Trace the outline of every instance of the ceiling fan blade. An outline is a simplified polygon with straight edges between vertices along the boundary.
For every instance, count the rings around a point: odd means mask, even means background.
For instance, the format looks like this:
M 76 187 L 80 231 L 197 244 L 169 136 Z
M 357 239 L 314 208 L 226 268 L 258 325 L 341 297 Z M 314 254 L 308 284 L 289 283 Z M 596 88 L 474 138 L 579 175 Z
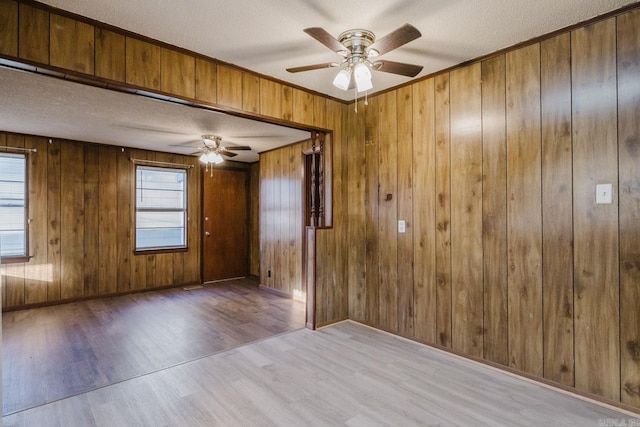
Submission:
M 234 157 L 238 155 L 237 153 L 230 152 L 226 150 L 222 149 L 218 151 L 218 154 L 228 157 Z
M 339 64 L 334 62 L 330 62 L 328 63 L 324 63 L 304 66 L 289 68 L 286 69 L 287 72 L 294 73 L 307 71 L 326 68 L 330 68 L 338 66 Z
M 403 45 L 420 37 L 421 37 L 421 32 L 410 24 L 406 24 L 395 30 L 373 43 L 368 49 L 369 54 L 372 56 L 382 55 Z M 378 52 L 375 54 L 371 51 Z
M 410 77 L 414 77 L 422 71 L 423 67 L 418 65 L 397 62 L 384 60 L 380 60 L 373 63 L 373 68 L 378 71 L 402 75 Z
M 252 148 L 248 146 L 225 146 L 224 149 L 230 151 L 251 150 Z
M 349 50 L 343 44 L 321 27 L 312 27 L 302 30 L 306 33 L 318 41 L 337 53 L 344 55 L 348 54 Z

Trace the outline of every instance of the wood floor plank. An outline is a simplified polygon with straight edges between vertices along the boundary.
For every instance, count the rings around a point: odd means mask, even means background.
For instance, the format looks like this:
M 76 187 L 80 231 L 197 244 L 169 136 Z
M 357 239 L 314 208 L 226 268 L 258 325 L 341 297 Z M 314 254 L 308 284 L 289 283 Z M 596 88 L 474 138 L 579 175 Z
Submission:
M 315 331 L 304 329 L 293 331 L 56 402 L 4 417 L 4 427 L 32 425 L 53 426 L 205 425 L 252 426 L 308 425 L 313 426 L 339 425 L 358 426 L 385 425 L 419 426 L 432 425 L 595 425 L 606 420 L 618 420 L 633 425 L 640 420 L 627 413 L 602 406 L 471 361 L 352 322 L 348 321 Z
M 304 327 L 304 304 L 257 290 L 257 282 L 247 279 L 241 279 L 190 291 L 176 289 L 85 301 L 69 304 L 3 313 L 3 413 L 9 413 L 91 390 L 231 348 L 278 333 Z

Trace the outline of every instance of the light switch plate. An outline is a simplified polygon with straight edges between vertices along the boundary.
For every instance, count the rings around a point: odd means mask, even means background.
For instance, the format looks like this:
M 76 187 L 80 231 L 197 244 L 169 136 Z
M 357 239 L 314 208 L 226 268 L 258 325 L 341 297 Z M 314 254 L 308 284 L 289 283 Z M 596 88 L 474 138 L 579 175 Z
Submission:
M 399 220 L 398 223 L 398 232 L 401 233 L 405 233 L 406 231 L 406 224 L 405 220 Z
M 612 204 L 612 184 L 596 184 L 596 204 Z

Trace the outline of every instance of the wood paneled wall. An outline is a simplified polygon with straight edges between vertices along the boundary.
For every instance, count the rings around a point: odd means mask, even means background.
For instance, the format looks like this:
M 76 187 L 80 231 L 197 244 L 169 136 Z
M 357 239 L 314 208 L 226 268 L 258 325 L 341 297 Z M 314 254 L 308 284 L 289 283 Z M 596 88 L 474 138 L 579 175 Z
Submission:
M 450 348 L 458 353 L 478 357 L 616 401 L 640 408 L 640 292 L 640 251 L 637 241 L 640 234 L 640 126 L 640 10 L 614 16 L 373 97 L 357 114 L 349 112 L 348 207 L 349 317 L 399 334 Z M 613 184 L 613 204 L 595 204 L 595 186 L 601 183 Z M 397 220 L 407 220 L 407 234 L 397 233 Z
M 33 258 L 28 263 L 3 265 L 1 273 L 4 277 L 3 296 L 3 308 L 13 308 L 33 304 L 50 303 L 87 297 L 101 296 L 158 287 L 200 282 L 200 167 L 196 158 L 148 151 L 124 149 L 117 147 L 1 132 L 0 145 L 34 148 L 38 151 L 29 154 L 29 251 Z M 188 172 L 188 252 L 134 255 L 135 165 L 129 160 L 133 158 L 194 165 Z
M 74 76 L 130 91 L 140 90 L 180 99 L 219 110 L 256 115 L 261 119 L 308 129 L 331 129 L 336 126 L 338 135 L 345 135 L 346 123 L 345 104 L 253 73 L 186 50 L 171 46 L 34 2 L 26 0 L 0 0 L 0 57 L 39 68 Z M 334 271 L 319 278 L 320 303 L 328 305 L 320 313 L 319 324 L 345 319 L 348 314 L 346 264 L 338 258 L 344 245 L 335 242 L 346 237 L 328 229 L 318 231 L 318 244 L 323 251 L 317 262 L 329 265 L 337 260 L 342 263 L 339 272 Z M 97 188 L 106 197 L 115 194 L 119 203 L 117 212 L 112 204 L 100 212 L 100 220 L 112 225 L 130 222 L 127 204 L 131 203 L 127 193 L 130 183 L 110 166 L 105 166 L 109 179 L 101 181 Z M 143 272 L 139 259 L 134 262 L 124 250 L 109 248 L 102 249 L 110 264 L 114 262 L 121 266 L 129 264 L 132 268 L 118 268 L 116 276 L 118 292 L 130 289 L 132 281 L 143 280 L 144 285 L 154 282 L 151 277 L 158 274 L 150 267 Z M 278 257 L 277 270 L 282 283 L 300 283 L 301 257 L 295 242 L 292 249 L 275 239 L 261 245 L 261 250 Z M 292 208 L 300 193 L 291 192 L 271 201 L 284 204 L 273 209 Z M 110 288 L 106 285 L 111 273 L 104 267 L 98 271 L 100 296 L 107 294 Z M 78 170 L 76 175 L 65 177 L 65 184 L 76 184 L 92 170 Z M 274 225 L 279 232 L 288 227 L 297 230 L 297 224 L 289 224 L 286 219 L 272 216 L 270 221 L 286 221 Z M 184 264 L 185 275 L 199 273 L 200 263 L 192 265 Z M 281 172 L 284 163 L 270 164 L 268 160 L 264 171 Z M 126 228 L 118 227 L 118 241 L 127 241 L 130 237 Z M 260 227 L 261 238 L 269 238 L 276 232 L 271 228 Z M 79 204 L 66 214 L 68 221 L 73 221 L 74 213 L 81 213 L 82 208 Z M 328 170 L 332 177 L 340 182 L 346 172 Z M 71 278 L 81 274 L 70 266 L 63 271 Z M 52 174 L 47 182 L 55 189 L 61 185 Z M 79 245 L 82 238 L 72 233 L 67 237 Z M 49 260 L 61 256 L 54 246 L 49 255 Z M 60 203 L 56 196 L 48 195 L 50 206 Z M 74 295 L 80 293 L 79 285 L 75 282 L 76 289 L 64 292 Z M 72 150 L 64 156 L 79 156 L 75 161 L 82 157 Z M 328 182 L 329 196 L 333 194 L 332 182 Z M 47 233 L 60 234 L 59 230 L 49 229 Z M 251 273 L 259 272 L 255 261 Z M 265 285 L 281 286 L 264 280 Z M 335 139 L 333 143 L 337 146 L 343 142 Z M 53 271 L 54 275 L 62 275 L 62 271 Z M 83 240 L 85 246 L 94 243 Z M 286 293 L 294 290 L 285 286 Z M 260 274 L 265 275 L 267 270 L 261 269 Z M 266 158 L 279 158 L 280 154 Z M 61 295 L 49 300 L 59 300 Z M 266 215 L 261 209 L 260 216 Z
M 250 209 L 249 216 L 249 274 L 256 277 L 260 277 L 260 207 L 259 203 L 260 187 L 260 162 L 255 162 L 250 165 L 249 172 L 249 196 L 250 200 L 249 209 Z

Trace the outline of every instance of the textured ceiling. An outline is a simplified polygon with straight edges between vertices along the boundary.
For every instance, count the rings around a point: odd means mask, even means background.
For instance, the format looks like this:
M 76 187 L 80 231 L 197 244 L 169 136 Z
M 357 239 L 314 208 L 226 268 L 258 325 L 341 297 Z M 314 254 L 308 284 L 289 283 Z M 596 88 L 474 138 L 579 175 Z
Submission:
M 299 0 L 180 0 L 42 0 L 43 3 L 246 68 L 259 73 L 347 101 L 354 99 L 354 94 L 336 89 L 331 83 L 337 69 L 325 69 L 293 74 L 286 72 L 285 68 L 336 61 L 342 58 L 304 33 L 303 28 L 321 26 L 336 37 L 345 30 L 356 28 L 368 29 L 381 37 L 408 22 L 421 30 L 422 37 L 384 55 L 382 59 L 421 65 L 425 68 L 417 78 L 571 25 L 635 2 L 628 0 Z M 255 147 L 254 151 L 234 158 L 243 161 L 256 161 L 258 152 L 307 138 L 308 133 L 242 119 L 191 107 L 86 86 L 76 83 L 0 68 L 0 130 L 187 154 L 192 148 L 177 145 L 198 139 L 199 134 L 210 133 L 221 135 L 224 141 Z M 374 71 L 374 92 L 407 82 L 410 78 Z

